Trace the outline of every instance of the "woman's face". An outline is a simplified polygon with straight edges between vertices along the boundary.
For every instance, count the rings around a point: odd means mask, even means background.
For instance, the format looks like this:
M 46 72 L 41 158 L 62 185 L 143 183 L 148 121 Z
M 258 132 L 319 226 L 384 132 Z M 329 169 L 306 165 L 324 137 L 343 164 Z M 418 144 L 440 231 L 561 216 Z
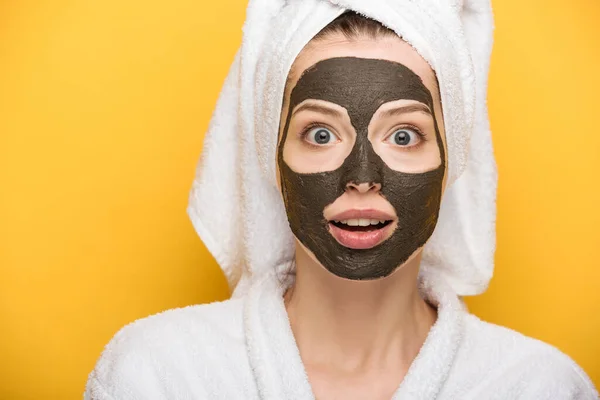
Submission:
M 284 96 L 277 153 L 278 177 L 291 229 L 305 251 L 335 275 L 350 279 L 373 279 L 387 276 L 419 252 L 436 225 L 445 178 L 446 156 L 441 104 L 433 71 L 411 46 L 397 37 L 368 38 L 349 40 L 342 35 L 334 34 L 310 43 L 299 55 L 293 64 Z

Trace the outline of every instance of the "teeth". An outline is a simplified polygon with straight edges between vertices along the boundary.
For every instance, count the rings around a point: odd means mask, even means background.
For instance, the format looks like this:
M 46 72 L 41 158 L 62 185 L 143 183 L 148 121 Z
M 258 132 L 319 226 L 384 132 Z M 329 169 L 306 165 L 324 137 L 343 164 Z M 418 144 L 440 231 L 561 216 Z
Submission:
M 345 224 L 349 226 L 363 226 L 376 225 L 385 223 L 385 220 L 367 219 L 350 219 L 346 220 L 336 220 L 333 222 Z

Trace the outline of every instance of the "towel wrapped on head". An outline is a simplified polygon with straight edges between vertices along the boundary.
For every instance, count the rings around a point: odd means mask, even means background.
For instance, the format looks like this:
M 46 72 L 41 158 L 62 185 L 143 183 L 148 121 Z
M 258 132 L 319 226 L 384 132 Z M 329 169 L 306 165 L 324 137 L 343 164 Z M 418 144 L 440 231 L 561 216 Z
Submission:
M 252 280 L 285 267 L 294 256 L 294 238 L 289 226 L 284 205 L 276 183 L 276 150 L 284 88 L 292 64 L 305 45 L 324 27 L 348 9 L 378 21 L 395 32 L 423 57 L 436 73 L 442 103 L 448 155 L 446 186 L 435 231 L 424 247 L 420 273 L 424 280 L 443 281 L 459 295 L 474 295 L 484 292 L 493 273 L 494 260 L 497 174 L 486 105 L 487 80 L 492 42 L 493 18 L 489 0 L 326 0 L 250 0 L 241 45 L 230 69 L 210 123 L 189 200 L 188 213 L 197 232 L 226 275 L 234 296 L 245 295 Z

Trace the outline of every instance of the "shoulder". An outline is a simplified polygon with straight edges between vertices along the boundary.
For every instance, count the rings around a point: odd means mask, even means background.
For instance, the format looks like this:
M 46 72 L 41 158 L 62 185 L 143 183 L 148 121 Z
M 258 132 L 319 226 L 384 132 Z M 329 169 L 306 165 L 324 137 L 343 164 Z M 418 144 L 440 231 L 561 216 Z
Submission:
M 466 314 L 464 336 L 456 359 L 457 375 L 462 371 L 472 379 L 471 385 L 475 391 L 479 390 L 489 398 L 564 399 L 597 399 L 598 395 L 591 381 L 584 371 L 568 356 L 553 346 L 505 327 L 486 322 L 471 314 Z M 496 397 L 488 397 L 494 392 Z
M 193 383 L 198 384 L 204 379 L 215 377 L 215 371 L 227 369 L 234 375 L 237 369 L 244 371 L 245 345 L 242 314 L 243 308 L 242 298 L 170 310 L 135 321 L 120 329 L 105 347 L 94 369 L 89 375 L 86 390 L 86 399 L 151 399 L 181 397 L 204 398 L 206 394 L 182 392 Z M 201 390 L 201 384 L 195 390 Z M 160 392 L 166 397 L 159 397 Z

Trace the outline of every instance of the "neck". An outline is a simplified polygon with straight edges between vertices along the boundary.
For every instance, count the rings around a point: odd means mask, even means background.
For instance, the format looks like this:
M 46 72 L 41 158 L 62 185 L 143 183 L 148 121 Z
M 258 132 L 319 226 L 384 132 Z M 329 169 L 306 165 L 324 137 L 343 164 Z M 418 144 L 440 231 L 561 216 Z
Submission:
M 335 276 L 318 264 L 300 248 L 296 250 L 296 277 L 294 285 L 283 295 L 291 326 L 303 360 L 306 364 L 335 367 L 350 373 L 386 367 L 407 369 L 415 358 L 436 318 L 436 311 L 423 300 L 418 291 L 417 282 L 420 254 L 414 257 L 388 277 L 369 281 L 354 281 Z

